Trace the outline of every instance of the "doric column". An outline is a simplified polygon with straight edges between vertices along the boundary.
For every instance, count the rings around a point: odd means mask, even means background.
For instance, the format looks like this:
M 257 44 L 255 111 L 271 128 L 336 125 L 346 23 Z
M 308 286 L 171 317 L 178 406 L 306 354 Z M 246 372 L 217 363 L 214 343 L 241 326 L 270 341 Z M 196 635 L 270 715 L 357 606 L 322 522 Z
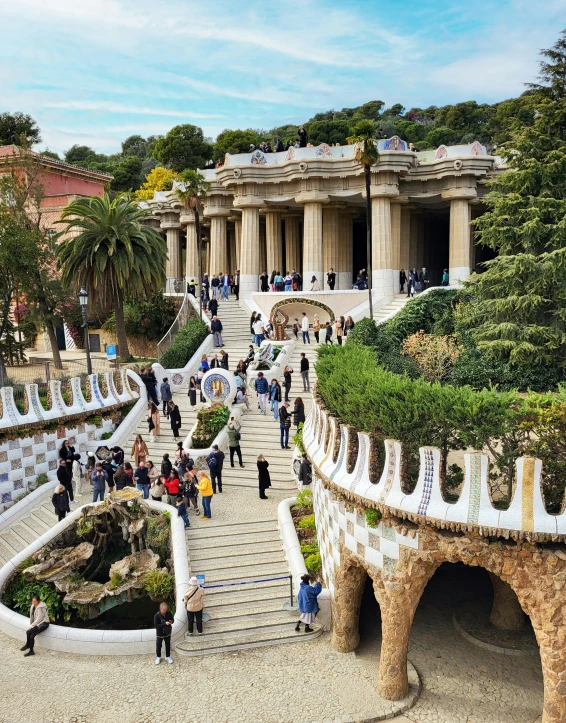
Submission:
M 265 270 L 270 273 L 267 268 L 266 261 L 266 230 L 265 226 L 261 221 L 261 216 L 260 221 L 259 254 L 259 264 L 260 274 Z
M 259 287 L 260 262 L 259 255 L 260 232 L 259 211 L 259 204 L 256 206 L 249 206 L 242 208 L 242 228 L 241 235 L 240 268 L 241 273 L 240 288 L 241 294 L 245 296 L 258 291 Z
M 238 268 L 237 263 L 236 242 L 235 229 L 230 227 L 227 232 L 228 236 L 229 266 L 229 272 L 232 273 Z
M 339 267 L 339 246 L 340 242 L 339 233 L 339 207 L 334 205 L 324 206 L 323 213 L 323 271 L 322 278 L 319 280 L 321 289 L 328 289 L 326 275 L 330 268 L 333 268 L 336 274 Z
M 449 260 L 449 281 L 451 285 L 458 285 L 470 276 L 471 250 L 470 202 L 477 197 L 476 190 L 475 186 L 460 186 L 452 188 L 442 193 L 442 199 L 450 201 Z
M 404 269 L 406 273 L 410 264 L 410 253 L 409 255 L 410 243 L 411 211 L 408 206 L 401 206 L 400 231 L 400 239 L 399 262 L 400 269 Z
M 166 231 L 168 257 L 166 267 L 167 287 L 168 291 L 173 284 L 168 280 L 179 279 L 183 277 L 180 233 L 181 225 L 177 214 L 169 213 L 163 215 L 160 227 Z
M 283 275 L 293 269 L 297 270 L 301 270 L 300 255 L 300 218 L 297 213 L 292 215 L 285 215 L 285 242 L 286 256 L 284 268 L 280 269 Z
M 198 253 L 196 229 L 194 216 L 193 212 L 183 212 L 180 217 L 180 222 L 185 225 L 186 233 L 185 277 L 189 281 L 193 279 L 198 282 Z
M 242 232 L 242 220 L 240 215 L 229 216 L 229 220 L 234 221 L 234 229 L 235 251 L 235 266 L 234 271 L 240 268 L 241 230 Z
M 401 204 L 397 202 L 392 202 L 390 207 L 391 217 L 392 256 L 393 278 L 392 282 L 394 294 L 398 292 L 399 286 L 399 273 L 401 268 L 400 261 L 401 251 L 400 247 L 401 243 Z
M 228 269 L 227 246 L 227 220 L 226 215 L 211 215 L 211 221 L 210 244 L 210 260 L 209 275 L 221 274 Z
M 372 218 L 372 287 L 376 297 L 388 299 L 394 295 L 393 278 L 393 246 L 391 216 L 391 199 L 398 197 L 397 175 L 384 173 L 377 178 L 380 182 L 371 186 Z
M 269 275 L 274 271 L 281 271 L 284 275 L 286 271 L 282 269 L 282 228 L 281 224 L 282 218 L 280 211 L 268 209 L 265 214 L 266 224 L 266 269 Z
M 318 191 L 301 192 L 296 198 L 296 201 L 304 205 L 303 237 L 303 269 L 302 273 L 303 281 L 303 290 L 310 290 L 312 276 L 316 277 L 320 288 L 322 288 L 324 269 L 322 223 L 322 205 L 328 202 L 328 196 Z
M 339 212 L 339 258 L 337 274 L 337 288 L 343 290 L 351 289 L 353 281 L 353 210 L 348 208 Z

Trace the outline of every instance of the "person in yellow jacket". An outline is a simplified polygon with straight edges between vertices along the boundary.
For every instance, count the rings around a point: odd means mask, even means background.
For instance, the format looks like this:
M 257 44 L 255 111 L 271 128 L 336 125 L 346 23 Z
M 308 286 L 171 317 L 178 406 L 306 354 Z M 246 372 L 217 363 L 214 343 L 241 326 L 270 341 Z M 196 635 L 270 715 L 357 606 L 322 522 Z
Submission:
M 211 519 L 211 501 L 213 493 L 213 490 L 210 478 L 205 474 L 207 473 L 201 471 L 196 474 L 199 481 L 196 486 L 201 495 L 203 507 L 203 512 L 202 519 Z

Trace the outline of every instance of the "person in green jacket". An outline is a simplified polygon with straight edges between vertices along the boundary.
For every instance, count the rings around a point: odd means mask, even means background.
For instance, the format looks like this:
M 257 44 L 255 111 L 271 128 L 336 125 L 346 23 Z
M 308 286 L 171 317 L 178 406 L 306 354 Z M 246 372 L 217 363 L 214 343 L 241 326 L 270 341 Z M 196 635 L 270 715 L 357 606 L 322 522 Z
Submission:
M 232 416 L 227 428 L 228 442 L 230 457 L 230 461 L 231 467 L 234 467 L 234 455 L 237 454 L 240 467 L 244 468 L 240 444 L 240 435 L 241 425 L 234 416 Z

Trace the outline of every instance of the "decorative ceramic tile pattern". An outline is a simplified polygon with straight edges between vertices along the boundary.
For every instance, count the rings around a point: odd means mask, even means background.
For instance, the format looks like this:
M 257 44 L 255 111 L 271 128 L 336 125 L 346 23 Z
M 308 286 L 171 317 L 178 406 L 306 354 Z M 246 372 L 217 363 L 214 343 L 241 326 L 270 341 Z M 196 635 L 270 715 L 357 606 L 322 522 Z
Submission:
M 32 456 L 33 452 L 33 448 L 31 446 L 27 446 L 22 448 L 22 456 L 24 457 L 28 457 Z
M 57 467 L 57 460 L 50 460 L 48 464 L 49 464 L 49 470 L 52 471 L 56 469 Z
M 10 420 L 11 424 L 15 426 L 19 423 L 18 417 L 16 414 L 16 408 L 13 393 L 13 387 L 3 387 L 0 391 L 2 395 L 2 400 L 3 410 Z
M 481 455 L 474 454 L 470 456 L 470 491 L 468 509 L 467 522 L 470 524 L 477 524 L 479 519 L 481 491 Z
M 106 373 L 107 386 L 109 389 L 112 396 L 116 402 L 120 402 L 119 396 L 117 390 L 115 386 L 113 375 L 110 373 Z
M 34 444 L 39 444 L 43 443 L 44 439 L 44 437 L 43 433 L 36 433 L 33 438 L 34 442 Z
M 40 420 L 44 419 L 44 410 L 38 398 L 38 384 L 31 384 L 29 385 L 31 401 L 33 410 L 36 415 Z M 33 435 L 36 436 L 42 436 L 40 435 Z
M 356 474 L 353 480 L 350 485 L 350 490 L 354 491 L 357 485 L 361 479 L 363 475 L 365 467 L 366 460 L 367 444 L 367 439 L 365 435 L 362 435 L 359 439 L 359 445 L 358 458 L 359 466 Z
M 47 444 L 47 451 L 54 451 L 56 448 L 56 442 L 54 441 L 48 441 Z
M 4 473 L 0 474 L 0 483 L 10 482 L 9 481 L 9 473 Z
M 3 463 L 7 461 L 8 459 L 8 455 L 6 451 L 0 451 L 0 463 Z
M 369 547 L 372 549 L 376 550 L 380 550 L 380 538 L 379 536 L 375 534 L 369 533 L 368 535 Z
M 386 573 L 393 575 L 395 575 L 396 571 L 396 565 L 397 561 L 394 559 L 384 555 L 383 560 L 383 568 Z
M 357 554 L 361 556 L 362 557 L 364 557 L 365 553 L 365 547 L 361 542 L 357 542 Z
M 387 527 L 384 523 L 382 526 L 382 536 L 383 538 L 394 542 L 396 541 L 396 537 L 394 528 L 391 527 Z
M 105 405 L 102 398 L 99 388 L 97 375 L 92 374 L 90 378 L 91 386 L 92 391 L 94 396 L 100 407 L 104 407 Z
M 79 377 L 73 377 L 71 380 L 71 387 L 73 395 L 73 401 L 74 405 L 78 405 L 81 410 L 86 410 L 87 406 L 81 391 L 81 381 Z
M 351 520 L 347 520 L 346 525 L 346 529 L 347 533 L 353 536 L 354 534 L 354 524 Z
M 14 490 L 19 489 L 23 489 L 24 487 L 24 481 L 23 479 L 19 479 L 14 482 Z M 26 475 L 29 476 L 33 476 L 31 475 Z
M 431 450 L 425 449 L 424 452 L 424 483 L 422 496 L 418 508 L 417 513 L 426 516 L 427 511 L 430 501 L 433 483 L 434 463 L 433 454 Z
M 11 468 L 12 470 L 21 469 L 22 465 L 22 463 L 21 459 L 15 459 L 11 460 Z
M 529 532 L 534 531 L 534 516 L 533 505 L 534 483 L 535 461 L 533 458 L 525 458 L 523 462 L 522 497 L 522 530 Z
M 0 500 L 2 504 L 6 504 L 12 502 L 12 493 L 10 492 L 6 492 L 1 494 L 1 498 Z
M 340 432 L 341 430 L 341 443 L 337 463 L 335 468 L 330 476 L 330 479 L 333 480 L 335 476 L 338 472 L 341 469 L 345 454 L 345 447 L 346 449 L 345 439 L 346 435 L 344 426 L 342 426 Z
M 9 450 L 21 449 L 20 448 L 20 443 L 19 439 L 9 440 Z
M 396 465 L 397 461 L 397 455 L 394 442 L 389 440 L 387 442 L 388 464 L 384 486 L 379 498 L 379 501 L 383 502 L 387 497 L 393 485 Z

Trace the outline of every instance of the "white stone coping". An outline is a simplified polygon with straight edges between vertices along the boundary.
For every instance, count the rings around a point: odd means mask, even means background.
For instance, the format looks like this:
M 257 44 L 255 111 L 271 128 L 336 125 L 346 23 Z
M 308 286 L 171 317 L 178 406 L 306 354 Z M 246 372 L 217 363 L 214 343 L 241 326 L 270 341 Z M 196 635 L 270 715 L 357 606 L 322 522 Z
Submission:
M 191 429 L 183 444 L 184 451 L 195 461 L 200 457 L 207 457 L 213 452 L 212 445 L 208 448 L 197 449 L 190 446 L 191 444 L 192 436 L 197 428 L 198 421 Z M 227 424 L 214 439 L 213 444 L 217 444 L 220 450 L 228 450 L 228 439 Z M 238 420 L 244 411 L 243 405 L 234 405 L 230 410 L 229 422 L 232 415 Z
M 295 600 L 300 588 L 301 577 L 308 573 L 300 547 L 300 543 L 290 510 L 297 502 L 297 497 L 283 499 L 278 506 L 278 528 L 284 552 L 289 568 L 289 572 L 292 577 Z M 318 596 L 320 611 L 317 617 L 317 622 L 322 625 L 323 630 L 331 630 L 331 593 L 326 587 Z
M 136 375 L 140 391 L 139 398 L 134 406 L 118 426 L 115 430 L 110 438 L 105 440 L 98 439 L 86 443 L 87 452 L 95 452 L 99 447 L 104 446 L 111 448 L 115 446 L 123 447 L 131 437 L 133 432 L 138 426 L 140 422 L 147 414 L 148 405 L 147 392 L 145 386 L 141 379 Z
M 70 653 L 90 655 L 120 655 L 151 654 L 154 650 L 156 633 L 154 628 L 142 630 L 89 630 L 50 624 L 49 628 L 35 639 L 38 647 Z M 183 637 L 187 623 L 183 597 L 189 585 L 190 578 L 185 533 L 183 520 L 176 514 L 175 508 L 163 503 L 145 500 L 149 507 L 154 510 L 171 513 L 170 524 L 171 542 L 176 593 L 176 611 L 174 624 L 172 628 L 172 643 Z M 63 521 L 59 522 L 16 555 L 0 569 L 0 589 L 2 589 L 18 565 L 50 542 L 81 517 L 83 508 L 88 505 L 83 505 L 68 515 Z M 25 632 L 29 626 L 29 619 L 0 603 L 0 630 L 11 637 L 25 641 Z
M 270 368 L 266 370 L 251 369 L 251 364 L 247 372 L 246 377 L 248 389 L 248 394 L 255 391 L 253 384 L 260 370 L 270 385 L 273 379 L 279 380 L 283 378 L 284 368 L 288 365 L 296 343 L 294 339 L 283 341 L 279 342 L 271 340 L 265 340 L 261 346 L 262 349 L 269 344 L 277 345 L 282 347 L 280 352 Z M 257 364 L 260 360 L 254 358 L 254 364 Z
M 213 334 L 209 334 L 202 343 L 184 367 L 176 369 L 166 369 L 158 362 L 153 364 L 152 367 L 157 379 L 158 385 L 161 384 L 164 378 L 168 378 L 172 389 L 177 391 L 182 387 L 188 384 L 190 376 L 196 375 L 203 354 L 209 354 L 214 347 L 214 339 Z
M 32 505 L 43 502 L 43 497 L 50 497 L 58 484 L 58 480 L 52 480 L 34 489 L 30 494 L 18 499 L 13 505 L 0 514 L 0 532 L 6 527 L 11 526 L 22 517 L 30 513 Z

